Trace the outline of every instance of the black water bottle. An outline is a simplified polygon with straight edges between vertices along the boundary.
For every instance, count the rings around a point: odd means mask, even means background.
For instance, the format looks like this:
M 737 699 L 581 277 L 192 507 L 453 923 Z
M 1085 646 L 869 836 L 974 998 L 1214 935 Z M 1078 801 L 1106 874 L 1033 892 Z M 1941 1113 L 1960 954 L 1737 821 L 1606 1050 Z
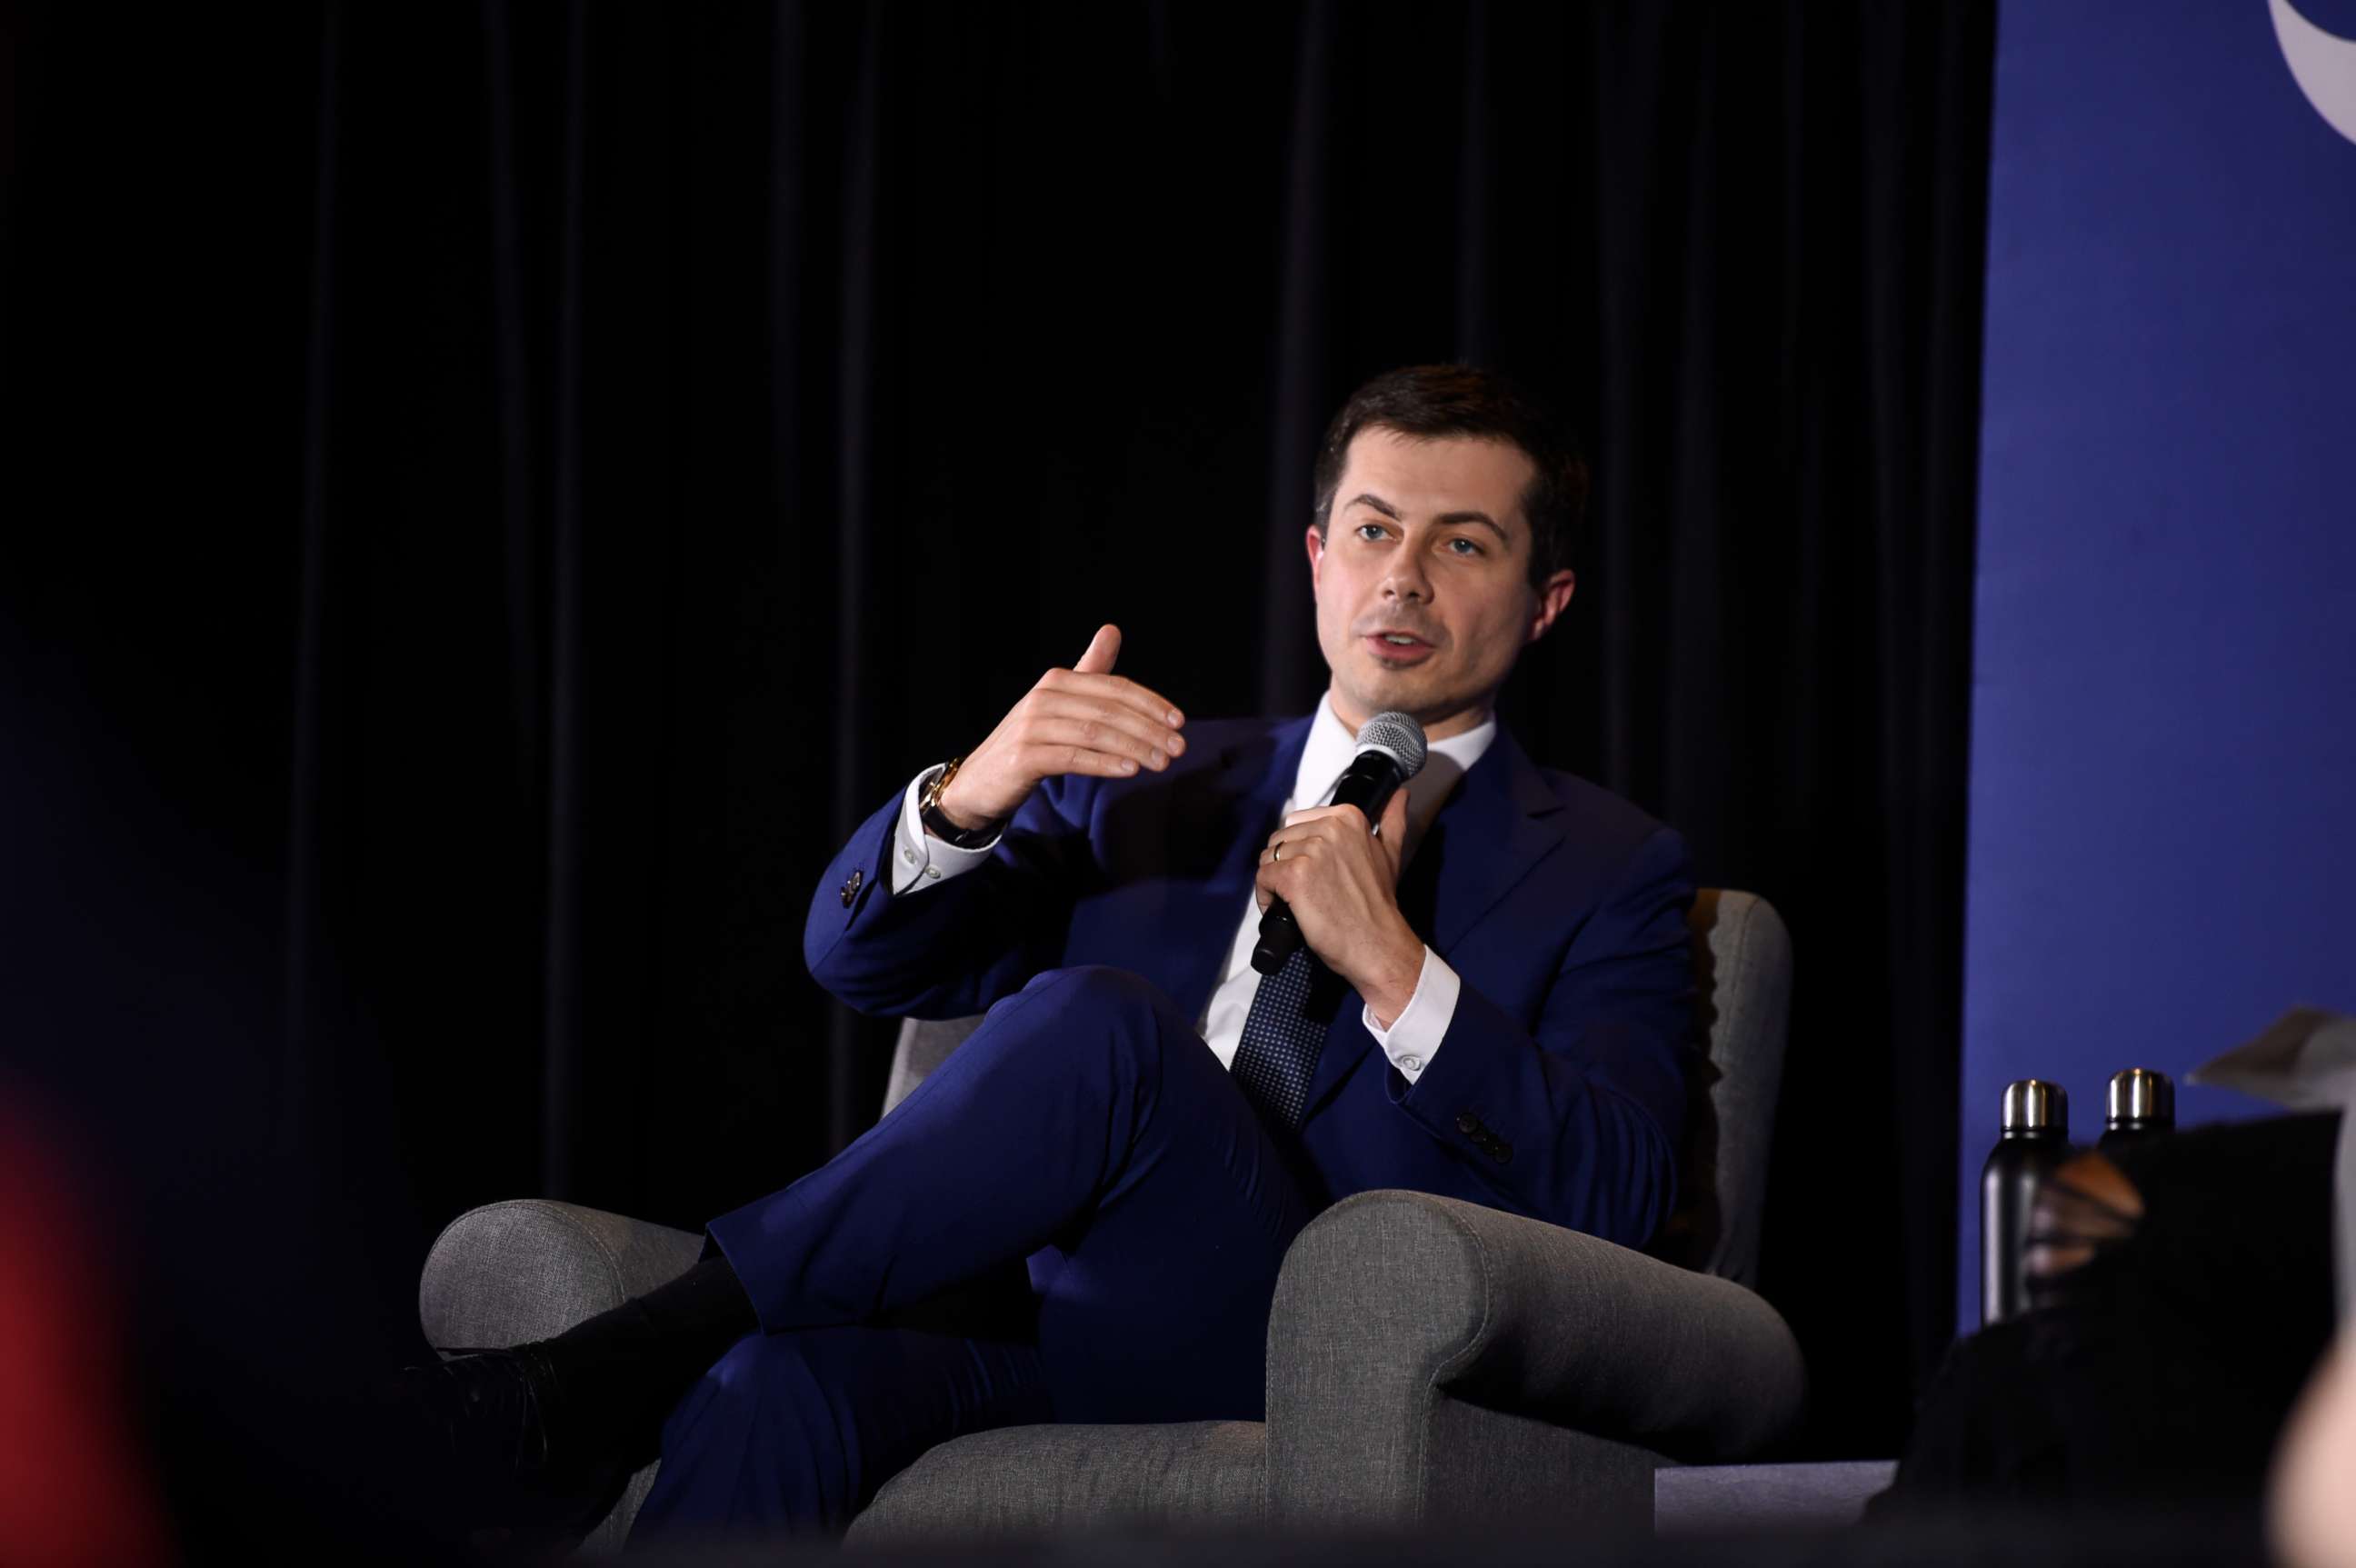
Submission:
M 1999 1139 L 1984 1165 L 1982 1183 L 1982 1300 L 1984 1326 L 2016 1316 L 2028 1309 L 2024 1260 L 2038 1189 L 2043 1179 L 2069 1157 L 2067 1093 L 2059 1084 L 2032 1079 L 2012 1082 L 2003 1093 Z
M 2132 1067 L 2112 1076 L 2107 1090 L 2105 1129 L 2096 1146 L 2105 1151 L 2172 1133 L 2175 1125 L 2172 1083 L 2164 1072 Z

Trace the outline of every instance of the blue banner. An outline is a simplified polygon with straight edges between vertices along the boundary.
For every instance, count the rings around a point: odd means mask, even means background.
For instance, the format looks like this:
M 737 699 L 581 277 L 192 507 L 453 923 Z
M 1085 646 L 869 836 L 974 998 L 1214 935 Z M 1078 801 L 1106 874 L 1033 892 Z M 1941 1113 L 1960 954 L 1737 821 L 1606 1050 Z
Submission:
M 1965 1191 L 1959 1321 L 1977 1324 L 1978 1176 L 2007 1080 L 2036 1075 L 2066 1085 L 2080 1142 L 2100 1133 L 2104 1080 L 2127 1065 L 2182 1072 L 2298 1002 L 2356 1010 L 2356 0 L 2074 0 L 2008 5 L 2000 19 L 1993 145 L 1976 603 L 1962 1127 Z M 2214 1090 L 2181 1098 L 2187 1121 L 2266 1109 Z

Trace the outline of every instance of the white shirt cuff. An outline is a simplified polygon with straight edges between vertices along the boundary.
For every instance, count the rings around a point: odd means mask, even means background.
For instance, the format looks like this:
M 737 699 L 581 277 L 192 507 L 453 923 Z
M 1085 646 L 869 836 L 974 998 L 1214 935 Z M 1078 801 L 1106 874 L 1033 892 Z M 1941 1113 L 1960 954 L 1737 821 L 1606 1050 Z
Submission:
M 931 835 L 923 829 L 917 802 L 922 789 L 945 765 L 938 765 L 919 774 L 906 789 L 896 831 L 893 862 L 892 890 L 895 896 L 955 876 L 988 859 L 1002 834 L 993 836 L 988 843 L 974 849 L 960 848 Z
M 1409 1000 L 1387 1030 L 1379 1026 L 1370 1006 L 1363 1009 L 1363 1023 L 1395 1067 L 1411 1083 L 1417 1079 L 1436 1053 L 1451 1018 L 1461 993 L 1461 978 L 1426 944 L 1419 977 Z

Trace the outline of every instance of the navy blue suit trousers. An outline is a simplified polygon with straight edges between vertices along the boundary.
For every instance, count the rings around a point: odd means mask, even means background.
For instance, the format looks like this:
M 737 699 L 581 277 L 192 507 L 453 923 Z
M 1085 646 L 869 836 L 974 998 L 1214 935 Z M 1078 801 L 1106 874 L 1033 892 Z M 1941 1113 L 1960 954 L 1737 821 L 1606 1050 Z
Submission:
M 1046 972 L 991 1008 L 981 1026 L 897 1110 L 826 1165 L 788 1187 L 715 1220 L 709 1230 L 750 1292 L 763 1331 L 744 1337 L 687 1394 L 665 1426 L 661 1473 L 634 1530 L 633 1541 L 712 1532 L 823 1533 L 841 1529 L 887 1479 L 934 1444 L 967 1432 L 1035 1422 L 1134 1423 L 1261 1416 L 1266 1326 L 1277 1274 L 1292 1239 L 1321 1205 L 1212 1050 L 1158 988 L 1125 970 L 1087 966 Z M 1005 1262 L 1027 1258 L 1028 1280 L 1002 1278 Z

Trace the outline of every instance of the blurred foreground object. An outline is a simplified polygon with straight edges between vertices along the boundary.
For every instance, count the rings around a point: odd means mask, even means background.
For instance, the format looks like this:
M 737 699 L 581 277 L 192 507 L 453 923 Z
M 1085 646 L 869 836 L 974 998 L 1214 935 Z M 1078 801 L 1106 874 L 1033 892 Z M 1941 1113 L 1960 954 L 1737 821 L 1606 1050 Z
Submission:
M 2296 1107 L 2342 1111 L 2334 1176 L 2335 1284 L 2342 1326 L 2332 1348 L 2300 1397 L 2276 1458 L 2269 1489 L 2268 1530 L 2275 1552 L 2291 1568 L 2331 1568 L 2356 1563 L 2356 1351 L 2344 1323 L 2356 1294 L 2351 1230 L 2356 1174 L 2348 1143 L 2350 1101 L 2356 1100 L 2356 1019 L 2310 1007 L 2292 1008 L 2255 1038 L 2195 1069 L 2192 1081 L 2243 1090 Z
M 118 1311 L 86 1240 L 91 1234 L 59 1162 L 37 1143 L 25 1108 L 0 1090 L 0 1548 L 10 1561 L 48 1564 L 153 1564 L 171 1557 L 145 1465 L 129 1433 Z
M 2270 1488 L 2268 1531 L 2276 1556 L 2290 1568 L 2356 1568 L 2356 1348 L 2344 1330 L 2303 1396 L 2288 1426 Z

